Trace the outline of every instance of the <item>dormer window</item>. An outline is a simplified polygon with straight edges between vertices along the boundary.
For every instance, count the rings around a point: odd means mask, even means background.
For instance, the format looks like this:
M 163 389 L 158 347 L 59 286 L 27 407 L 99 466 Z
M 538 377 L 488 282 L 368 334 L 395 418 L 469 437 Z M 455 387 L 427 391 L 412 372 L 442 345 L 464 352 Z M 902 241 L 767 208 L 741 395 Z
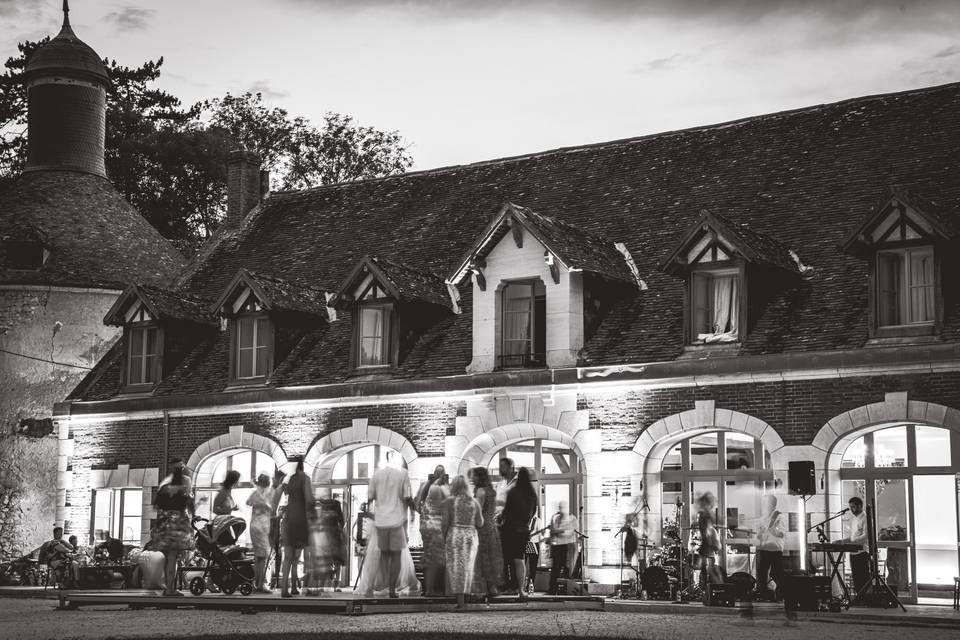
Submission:
M 233 322 L 233 363 L 232 378 L 237 381 L 248 382 L 265 379 L 270 374 L 273 354 L 273 328 L 270 319 L 257 299 L 251 294 L 239 308 Z
M 393 349 L 394 302 L 374 279 L 370 278 L 363 286 L 357 299 L 356 316 L 356 367 L 362 368 L 391 366 Z
M 508 282 L 503 285 L 501 293 L 502 315 L 501 325 L 502 329 L 501 352 L 498 358 L 498 364 L 500 369 L 535 367 L 545 366 L 546 327 L 546 292 L 544 284 L 539 279 L 526 281 Z
M 741 270 L 737 267 L 704 269 L 692 272 L 690 279 L 690 288 L 691 294 L 690 307 L 692 311 L 690 341 L 695 344 L 733 343 L 738 341 L 741 315 L 740 295 L 741 289 Z
M 760 233 L 749 227 L 704 210 L 699 219 L 681 238 L 661 266 L 668 273 L 685 279 L 686 294 L 685 309 L 685 343 L 696 350 L 704 347 L 740 344 L 746 339 L 749 321 L 747 299 L 748 280 L 762 274 L 757 281 L 768 287 L 788 286 L 795 278 L 810 275 L 812 268 L 803 265 L 797 255 L 774 238 Z M 761 303 L 755 303 L 756 312 L 761 312 Z
M 935 318 L 934 255 L 932 247 L 917 247 L 894 250 L 885 250 L 877 253 L 876 271 L 877 275 L 877 318 L 879 327 L 891 327 L 915 325 L 932 324 Z
M 956 240 L 955 231 L 945 222 L 936 205 L 908 192 L 894 191 L 852 231 L 842 245 L 844 251 L 869 261 L 871 274 L 870 295 L 870 335 L 880 343 L 936 334 L 942 303 L 938 284 L 940 277 L 939 257 L 950 250 L 949 245 Z
M 45 263 L 49 253 L 41 242 L 29 240 L 16 240 L 5 238 L 0 244 L 0 254 L 2 254 L 2 262 L 4 267 L 10 270 L 25 271 L 35 271 L 40 269 Z
M 128 311 L 125 326 L 126 355 L 125 386 L 134 390 L 149 388 L 159 382 L 161 375 L 162 355 L 162 332 L 155 319 L 143 305 L 131 305 Z

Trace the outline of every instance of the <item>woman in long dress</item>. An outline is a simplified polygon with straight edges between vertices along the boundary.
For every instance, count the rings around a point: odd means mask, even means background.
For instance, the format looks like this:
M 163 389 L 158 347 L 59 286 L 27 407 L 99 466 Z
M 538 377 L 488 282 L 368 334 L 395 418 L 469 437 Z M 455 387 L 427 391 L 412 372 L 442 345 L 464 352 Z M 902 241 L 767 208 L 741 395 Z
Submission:
M 271 487 L 270 478 L 265 474 L 260 474 L 257 480 L 257 488 L 247 499 L 246 504 L 251 507 L 250 535 L 255 557 L 255 590 L 260 593 L 271 593 L 266 586 L 266 567 L 272 546 L 270 540 L 271 520 L 276 511 L 281 494 L 277 486 Z
M 422 497 L 419 502 L 420 512 L 420 531 L 423 543 L 424 592 L 426 596 L 443 595 L 443 573 L 445 562 L 445 544 L 442 528 L 442 515 L 444 503 L 448 496 L 447 485 L 447 477 L 442 466 L 438 466 L 435 472 L 431 475 L 425 488 L 419 493 Z
M 457 608 L 464 608 L 466 594 L 471 591 L 476 560 L 479 545 L 477 529 L 484 524 L 481 507 L 470 494 L 468 484 L 464 476 L 456 476 L 450 484 L 450 496 L 446 501 L 442 519 L 442 525 L 446 542 L 445 557 L 447 589 L 456 596 Z
M 165 560 L 165 587 L 163 596 L 182 596 L 183 594 L 176 590 L 177 570 L 177 562 L 180 552 L 194 548 L 194 537 L 191 525 L 191 516 L 194 506 L 184 479 L 182 467 L 175 467 L 170 482 L 161 486 L 158 491 L 154 502 L 157 512 L 156 526 L 152 532 L 152 539 L 157 549 L 163 552 Z
M 361 508 L 363 514 L 361 527 L 363 532 L 362 538 L 367 541 L 364 549 L 359 578 L 354 592 L 368 597 L 376 594 L 389 592 L 389 578 L 387 574 L 386 567 L 381 561 L 381 555 L 378 544 L 378 537 L 373 529 L 373 512 L 365 511 Z M 395 590 L 399 594 L 408 596 L 418 594 L 420 590 L 420 584 L 409 548 L 405 547 L 400 553 L 400 567 L 399 584 Z
M 474 487 L 474 496 L 481 509 L 483 524 L 478 529 L 478 541 L 479 545 L 475 573 L 475 580 L 478 584 L 477 589 L 478 593 L 484 593 L 489 597 L 497 596 L 497 588 L 502 578 L 503 560 L 500 537 L 494 521 L 496 508 L 496 492 L 490 481 L 488 470 L 483 467 L 476 467 L 471 470 L 470 474 Z
M 281 597 L 287 598 L 300 593 L 295 587 L 288 589 L 291 570 L 299 561 L 301 553 L 309 542 L 308 515 L 312 516 L 315 509 L 311 483 L 304 471 L 303 458 L 295 458 L 297 463 L 296 471 L 284 488 L 288 499 L 281 527 L 281 540 L 283 547 L 283 557 L 281 573 Z
M 525 591 L 527 574 L 526 555 L 527 547 L 530 537 L 530 524 L 537 512 L 537 495 L 532 483 L 529 469 L 522 467 L 518 470 L 516 483 L 509 489 L 501 520 L 502 550 L 505 560 L 512 561 L 517 579 L 520 601 L 526 601 Z

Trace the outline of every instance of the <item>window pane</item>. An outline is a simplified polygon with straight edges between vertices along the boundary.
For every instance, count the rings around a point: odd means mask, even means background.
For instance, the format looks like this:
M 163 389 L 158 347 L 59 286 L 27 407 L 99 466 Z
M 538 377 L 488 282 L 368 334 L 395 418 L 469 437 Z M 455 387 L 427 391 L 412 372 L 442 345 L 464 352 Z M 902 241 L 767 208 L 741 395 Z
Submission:
M 332 477 L 333 480 L 342 480 L 347 479 L 347 471 L 348 455 L 342 455 L 337 461 L 334 466 Z
M 146 347 L 145 354 L 150 355 L 156 355 L 158 352 L 158 330 L 155 328 L 146 328 Z
M 568 446 L 559 443 L 544 441 L 541 445 L 541 475 L 548 474 L 565 474 L 577 470 L 573 468 L 571 454 Z
M 533 441 L 529 441 L 521 444 L 511 445 L 507 450 L 507 457 L 513 460 L 516 470 L 523 466 L 536 472 L 534 454 L 534 450 Z
M 874 467 L 905 467 L 907 463 L 907 430 L 905 426 L 878 430 L 873 434 L 874 442 Z
M 135 517 L 140 518 L 142 514 L 142 490 L 138 489 L 126 489 L 124 492 L 124 504 L 123 509 L 124 517 Z
M 851 443 L 844 452 L 841 463 L 841 468 L 861 468 L 865 467 L 865 459 L 866 455 L 865 440 L 862 436 Z
M 223 480 L 228 469 L 228 457 L 224 457 L 216 463 L 210 482 L 211 486 L 219 485 Z
M 110 532 L 111 510 L 111 502 L 112 490 L 108 489 L 99 489 L 95 491 L 93 528 L 95 540 L 101 540 L 106 539 Z
M 662 468 L 665 471 L 674 470 L 678 471 L 682 470 L 682 442 L 673 446 L 664 458 Z
M 755 439 L 749 435 L 733 432 L 725 432 L 726 454 L 726 468 L 730 470 L 747 469 L 755 469 L 756 467 L 754 451 Z
M 269 338 L 271 333 L 270 322 L 269 318 L 259 318 L 257 321 L 256 344 L 257 348 L 268 346 Z
M 951 453 L 950 432 L 945 429 L 921 425 L 915 426 L 917 466 L 951 466 Z
M 878 541 L 907 541 L 909 528 L 908 519 L 907 479 L 885 479 L 875 481 L 876 503 L 875 515 Z
M 353 474 L 355 479 L 366 479 L 372 477 L 376 468 L 375 464 L 376 462 L 375 457 L 376 451 L 374 446 L 367 446 L 353 451 L 353 461 L 354 465 Z
M 707 334 L 711 333 L 711 314 L 709 313 L 708 286 L 709 278 L 702 274 L 694 274 L 692 278 L 692 302 L 693 316 L 692 320 L 693 334 L 694 339 L 699 339 L 700 334 Z
M 257 451 L 255 454 L 255 469 L 256 475 L 265 474 L 272 478 L 276 469 L 276 464 L 272 457 L 263 452 Z
M 712 296 L 713 300 L 711 333 L 718 334 L 737 334 L 737 316 L 738 278 L 732 275 L 715 277 L 712 280 Z
M 117 538 L 122 538 L 122 526 L 121 497 L 119 492 L 115 492 L 112 501 L 111 528 L 111 536 Z
M 143 379 L 143 383 L 156 382 L 157 374 L 156 367 L 158 356 L 156 355 L 152 355 L 144 358 Z
M 710 433 L 694 437 L 690 441 L 690 468 L 693 470 L 718 470 L 718 433 Z
M 507 284 L 503 291 L 504 312 L 503 317 L 503 355 L 519 355 L 531 353 L 532 349 L 531 336 L 531 306 L 533 294 L 533 285 L 520 283 Z
M 245 348 L 238 349 L 238 371 L 237 376 L 241 378 L 246 378 L 253 377 L 253 349 Z
M 143 355 L 143 348 L 144 328 L 134 328 L 130 330 L 130 354 L 135 357 Z
M 237 319 L 238 333 L 238 345 L 241 349 L 253 347 L 253 327 L 254 319 L 249 317 L 241 317 Z
M 232 470 L 239 472 L 240 476 L 239 482 L 243 483 L 247 483 L 251 482 L 250 474 L 252 461 L 252 451 L 248 450 L 246 451 L 238 452 L 232 456 Z
M 957 515 L 957 505 L 954 475 L 915 475 L 914 480 L 914 501 L 917 571 L 917 581 L 921 584 L 931 584 L 952 585 L 957 568 L 957 536 L 955 526 Z
M 929 322 L 933 320 L 933 254 L 927 251 L 915 251 L 910 253 L 910 322 Z
M 379 365 L 384 363 L 383 350 L 384 316 L 384 309 L 377 307 L 363 307 L 360 312 L 360 365 Z
M 901 270 L 901 255 L 892 253 L 880 253 L 877 260 L 878 272 L 878 306 L 879 322 L 881 326 L 896 325 L 901 323 L 899 308 Z
M 256 350 L 256 367 L 254 373 L 258 376 L 268 375 L 268 359 L 269 351 L 266 346 L 258 346 Z
M 130 357 L 128 380 L 129 384 L 140 384 L 144 382 L 143 377 L 143 356 Z

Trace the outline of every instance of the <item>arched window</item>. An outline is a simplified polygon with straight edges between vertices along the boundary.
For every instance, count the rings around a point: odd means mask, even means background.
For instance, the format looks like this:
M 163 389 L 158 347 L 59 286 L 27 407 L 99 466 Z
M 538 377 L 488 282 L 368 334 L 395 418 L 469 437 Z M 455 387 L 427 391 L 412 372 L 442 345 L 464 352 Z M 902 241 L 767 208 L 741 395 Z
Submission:
M 875 509 L 879 567 L 889 585 L 897 587 L 901 597 L 921 602 L 952 597 L 953 578 L 960 572 L 958 553 L 958 523 L 956 477 L 960 460 L 960 437 L 949 430 L 928 425 L 901 423 L 876 427 L 849 443 L 842 452 L 840 470 L 841 485 L 839 510 L 846 507 L 849 499 L 856 496 Z M 844 519 L 844 536 L 850 520 Z
M 356 529 L 361 505 L 367 502 L 369 480 L 377 468 L 387 464 L 387 454 L 392 453 L 393 464 L 406 468 L 406 462 L 400 453 L 392 448 L 377 444 L 363 444 L 344 447 L 328 455 L 340 457 L 333 464 L 332 473 L 328 464 L 317 465 L 313 477 L 314 490 L 317 497 L 331 497 L 340 501 L 348 529 L 350 566 L 348 570 L 341 570 L 341 585 L 350 585 L 356 581 L 360 558 L 356 552 Z M 415 525 L 408 527 L 409 545 L 414 547 L 419 545 L 419 528 Z
M 728 574 L 741 571 L 753 573 L 750 565 L 755 552 L 751 532 L 760 514 L 760 496 L 773 490 L 773 473 L 770 467 L 770 457 L 760 440 L 744 433 L 729 431 L 710 431 L 689 437 L 674 444 L 664 458 L 661 471 L 662 489 L 661 518 L 662 544 L 669 546 L 679 538 L 683 544 L 697 544 L 695 524 L 697 515 L 694 505 L 701 496 L 710 492 L 715 498 L 716 511 L 714 518 L 722 533 L 720 561 Z M 678 523 L 686 523 L 678 529 Z
M 219 452 L 205 459 L 199 466 L 194 476 L 196 515 L 211 519 L 211 511 L 214 498 L 227 472 L 234 469 L 240 473 L 240 480 L 232 491 L 233 498 L 240 509 L 235 513 L 246 520 L 249 526 L 250 518 L 250 509 L 245 502 L 255 488 L 255 480 L 261 474 L 265 474 L 272 478 L 276 469 L 276 463 L 270 455 L 260 451 L 244 448 L 236 448 Z M 246 529 L 237 542 L 242 545 L 250 545 L 249 529 Z

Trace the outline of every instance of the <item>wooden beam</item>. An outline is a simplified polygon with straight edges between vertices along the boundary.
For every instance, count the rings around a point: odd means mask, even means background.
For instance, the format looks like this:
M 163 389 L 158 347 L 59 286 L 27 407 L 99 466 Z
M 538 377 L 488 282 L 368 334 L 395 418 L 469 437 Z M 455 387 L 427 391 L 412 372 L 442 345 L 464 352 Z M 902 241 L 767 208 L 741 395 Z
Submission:
M 486 282 L 481 266 L 475 262 L 470 263 L 470 270 L 473 274 L 474 280 L 480 289 L 482 291 L 486 291 Z
M 511 228 L 514 240 L 518 249 L 523 247 L 523 230 L 521 225 L 517 223 L 516 219 L 511 219 Z
M 553 280 L 555 284 L 559 284 L 560 279 L 559 278 L 559 268 L 554 259 L 549 265 L 550 272 Z

